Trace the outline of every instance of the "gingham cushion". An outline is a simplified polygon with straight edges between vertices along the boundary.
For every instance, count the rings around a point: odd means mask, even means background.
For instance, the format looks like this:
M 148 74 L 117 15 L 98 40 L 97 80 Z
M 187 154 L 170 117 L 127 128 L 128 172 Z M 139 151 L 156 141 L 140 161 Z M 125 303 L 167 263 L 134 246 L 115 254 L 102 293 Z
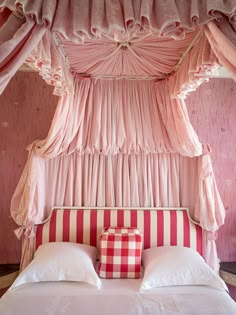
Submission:
M 141 273 L 141 263 L 142 241 L 142 236 L 137 228 L 105 228 L 100 238 L 100 262 L 98 268 L 98 273 L 101 278 L 139 278 Z

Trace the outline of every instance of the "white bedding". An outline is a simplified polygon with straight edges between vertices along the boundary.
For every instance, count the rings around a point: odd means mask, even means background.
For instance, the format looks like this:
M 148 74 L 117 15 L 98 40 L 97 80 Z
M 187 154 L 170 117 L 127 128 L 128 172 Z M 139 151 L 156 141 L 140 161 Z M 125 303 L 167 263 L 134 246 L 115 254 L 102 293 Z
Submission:
M 165 287 L 149 290 L 144 293 L 139 292 L 142 279 L 121 279 L 105 280 L 102 280 L 102 289 L 98 289 L 86 283 L 72 282 L 51 282 L 29 283 L 13 288 L 6 293 L 0 301 L 0 315 L 58 315 L 62 314 L 71 315 L 146 315 L 200 315 L 236 315 L 236 304 L 230 297 L 226 291 L 216 289 L 205 286 L 179 286 Z

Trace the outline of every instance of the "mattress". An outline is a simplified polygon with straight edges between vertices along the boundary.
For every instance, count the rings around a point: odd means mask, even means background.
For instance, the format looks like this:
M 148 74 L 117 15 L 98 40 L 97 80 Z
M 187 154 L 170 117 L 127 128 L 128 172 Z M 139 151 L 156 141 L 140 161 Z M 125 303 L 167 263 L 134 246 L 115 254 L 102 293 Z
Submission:
M 157 315 L 161 314 L 176 315 L 200 315 L 236 315 L 236 304 L 231 298 L 226 291 L 213 288 L 206 286 L 174 286 L 157 288 L 143 292 L 139 291 L 140 286 L 142 279 L 102 279 L 102 288 L 98 289 L 86 283 L 61 281 L 57 282 L 47 282 L 29 283 L 13 288 L 6 292 L 0 301 L 0 314 L 3 315 L 47 315 L 58 315 L 62 314 L 71 315 L 122 315 Z

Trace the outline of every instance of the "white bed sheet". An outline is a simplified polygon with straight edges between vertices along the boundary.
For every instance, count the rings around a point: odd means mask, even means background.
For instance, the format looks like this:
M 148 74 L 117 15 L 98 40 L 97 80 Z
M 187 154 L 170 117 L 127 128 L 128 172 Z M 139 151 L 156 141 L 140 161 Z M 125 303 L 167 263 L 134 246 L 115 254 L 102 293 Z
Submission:
M 164 287 L 141 293 L 139 289 L 142 279 L 116 279 L 112 280 L 102 280 L 102 289 L 97 289 L 88 284 L 75 282 L 50 282 L 28 283 L 12 289 L 7 292 L 0 300 L 0 315 L 58 315 L 62 314 L 71 315 L 158 315 L 200 315 L 236 315 L 236 304 L 230 297 L 227 292 L 208 287 L 200 286 L 182 286 Z

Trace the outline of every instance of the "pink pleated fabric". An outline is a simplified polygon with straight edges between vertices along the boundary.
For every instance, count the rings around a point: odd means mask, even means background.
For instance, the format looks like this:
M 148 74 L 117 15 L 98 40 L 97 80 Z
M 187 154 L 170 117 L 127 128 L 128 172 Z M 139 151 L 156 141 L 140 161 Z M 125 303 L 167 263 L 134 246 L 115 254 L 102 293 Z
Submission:
M 209 146 L 204 146 L 203 153 L 198 160 L 198 184 L 199 192 L 197 196 L 196 201 L 194 215 L 195 220 L 197 220 L 204 229 L 208 231 L 206 236 L 208 240 L 204 253 L 205 253 L 205 259 L 211 267 L 215 270 L 219 270 L 219 261 L 217 255 L 217 251 L 215 241 L 217 238 L 217 231 L 220 226 L 224 224 L 225 216 L 225 210 L 219 193 L 217 187 L 212 166 L 210 155 L 211 151 Z
M 193 91 L 202 83 L 208 81 L 211 76 L 216 73 L 219 66 L 218 60 L 213 52 L 209 43 L 202 29 L 196 29 L 196 31 L 186 34 L 185 38 L 177 41 L 169 38 L 164 38 L 149 34 L 143 36 L 131 38 L 127 41 L 120 42 L 110 37 L 102 36 L 99 40 L 95 39 L 86 40 L 83 45 L 79 45 L 70 41 L 67 41 L 62 38 L 59 39 L 60 45 L 68 59 L 72 71 L 76 73 L 83 73 L 84 76 L 119 78 L 128 77 L 131 79 L 143 78 L 144 79 L 164 79 L 168 78 L 171 89 L 170 93 L 173 98 L 179 98 L 184 99 L 188 93 Z
M 160 37 L 154 34 L 149 33 L 137 35 L 133 37 L 128 36 L 120 41 L 115 36 L 102 35 L 101 38 L 86 39 L 84 43 L 79 45 L 71 41 L 65 39 L 61 36 L 58 37 L 60 45 L 67 56 L 72 71 L 78 73 L 83 73 L 92 76 L 111 76 L 115 77 L 120 76 L 129 76 L 134 78 L 139 76 L 148 77 L 164 77 L 173 71 L 173 69 L 179 61 L 186 50 L 198 34 L 203 32 L 201 29 L 197 29 L 193 32 L 189 33 L 181 40 L 176 40 L 166 37 Z
M 231 74 L 235 81 L 236 79 L 236 27 L 233 29 L 231 25 L 224 18 L 223 22 L 218 26 L 212 22 L 208 23 L 204 28 L 205 32 L 212 49 L 217 57 L 221 65 L 223 65 Z
M 3 17 L 2 22 L 3 24 L 0 29 L 0 95 L 7 85 L 10 80 L 25 60 L 34 47 L 36 47 L 38 43 L 46 31 L 45 27 L 37 25 L 32 21 L 27 21 L 27 22 L 23 19 L 16 16 L 12 13 L 6 17 L 3 11 Z
M 188 94 L 195 90 L 203 83 L 209 81 L 209 79 L 216 74 L 219 67 L 219 62 L 209 43 L 208 39 L 204 33 L 200 33 L 193 47 L 185 56 L 183 60 L 178 69 L 169 77 L 170 91 L 172 97 L 177 97 L 181 99 L 185 99 Z
M 28 55 L 24 63 L 31 67 L 36 71 L 38 71 L 40 76 L 44 79 L 47 84 L 54 86 L 53 94 L 58 95 L 73 95 L 73 76 L 70 70 L 70 66 L 67 59 L 54 38 L 51 33 L 47 30 L 42 38 L 34 49 Z
M 233 23 L 235 23 L 236 5 L 235 0 L 209 0 L 197 1 L 193 0 L 185 1 L 168 0 L 164 1 L 152 0 L 120 0 L 116 1 L 106 0 L 89 0 L 81 1 L 59 0 L 0 0 L 0 9 L 7 8 L 32 20 L 39 25 L 44 25 L 53 32 L 61 33 L 65 39 L 68 39 L 74 42 L 83 42 L 85 38 L 99 37 L 103 33 L 107 34 L 115 31 L 117 35 L 122 37 L 124 33 L 150 32 L 158 34 L 162 37 L 183 38 L 187 32 L 194 30 L 197 25 L 201 26 L 213 20 L 220 20 L 223 13 Z
M 48 159 L 64 154 L 70 154 L 74 152 L 90 154 L 97 153 L 103 154 L 132 153 L 154 153 L 177 152 L 185 156 L 196 156 L 201 154 L 202 148 L 197 136 L 193 129 L 189 120 L 184 102 L 177 99 L 171 99 L 168 81 L 159 82 L 140 80 L 106 80 L 84 79 L 76 76 L 74 81 L 75 91 L 73 97 L 62 97 L 59 102 L 48 136 L 44 141 L 35 143 L 35 151 L 44 158 Z

